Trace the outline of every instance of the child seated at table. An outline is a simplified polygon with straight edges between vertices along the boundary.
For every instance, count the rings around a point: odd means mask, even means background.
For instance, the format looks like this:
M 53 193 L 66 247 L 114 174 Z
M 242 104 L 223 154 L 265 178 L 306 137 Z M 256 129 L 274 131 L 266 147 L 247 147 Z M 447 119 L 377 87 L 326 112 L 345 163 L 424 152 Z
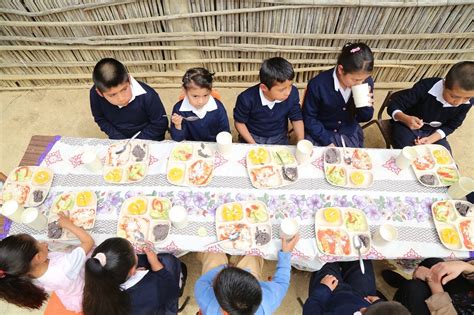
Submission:
M 32 309 L 39 309 L 48 298 L 47 292 L 53 291 L 60 300 L 64 309 L 71 311 L 78 312 L 82 311 L 82 295 L 84 283 L 83 270 L 87 255 L 94 245 L 94 241 L 86 231 L 76 226 L 60 212 L 58 223 L 54 223 L 56 230 L 65 229 L 75 235 L 80 240 L 80 245 L 70 253 L 58 252 L 48 252 L 48 243 L 40 242 L 28 234 L 18 234 L 9 236 L 0 242 L 0 298 L 21 307 Z
M 402 148 L 406 146 L 437 143 L 452 151 L 446 137 L 454 132 L 463 122 L 474 101 L 474 61 L 464 61 L 453 65 L 444 79 L 436 77 L 423 79 L 416 83 L 411 89 L 403 91 L 391 98 L 387 111 L 392 118 L 392 141 L 394 148 Z M 440 122 L 441 126 L 430 126 L 429 122 Z
M 218 133 L 224 131 L 230 132 L 229 122 L 224 105 L 218 100 L 211 96 L 213 76 L 207 69 L 201 68 L 193 68 L 186 71 L 182 79 L 182 85 L 185 95 L 184 99 L 178 102 L 173 108 L 171 120 L 171 128 L 170 132 L 173 140 L 178 141 L 186 140 L 199 141 L 215 142 Z M 200 118 L 194 121 L 188 121 L 184 119 L 187 117 L 196 117 Z
M 139 131 L 142 133 L 137 138 L 152 140 L 163 140 L 168 126 L 168 121 L 164 107 L 159 96 L 154 89 L 142 82 L 135 80 L 132 76 L 128 74 L 127 70 L 123 64 L 116 60 L 111 58 L 104 58 L 97 63 L 93 71 L 93 77 L 94 85 L 90 91 L 90 102 L 92 114 L 96 123 L 98 124 L 101 130 L 107 134 L 110 139 L 125 139 L 130 138 Z
M 323 146 L 332 145 L 342 147 L 341 136 L 345 138 L 345 144 L 350 147 L 363 147 L 364 135 L 359 123 L 371 120 L 374 112 L 372 95 L 374 84 L 371 74 L 373 70 L 374 58 L 371 50 L 365 43 L 348 43 L 343 48 L 338 57 L 336 67 L 330 69 L 319 74 L 308 82 L 302 108 L 306 139 L 310 140 L 314 145 Z M 368 83 L 370 91 L 370 105 L 356 108 L 351 88 L 364 83 Z
M 264 144 L 288 144 L 288 120 L 291 121 L 297 140 L 303 139 L 304 135 L 304 129 L 299 101 L 299 96 L 297 88 L 291 84 L 295 75 L 292 65 L 286 60 L 280 57 L 274 57 L 264 61 L 260 69 L 260 83 L 247 89 L 238 96 L 233 114 L 235 127 L 239 134 L 239 138 L 241 142 Z
M 198 254 L 198 259 L 202 264 L 202 275 L 195 284 L 195 297 L 202 314 L 211 315 L 232 314 L 271 314 L 275 312 L 283 300 L 289 286 L 291 266 L 290 262 L 291 254 L 299 239 L 298 234 L 290 240 L 282 239 L 282 250 L 278 252 L 278 261 L 275 273 L 271 281 L 262 281 L 262 272 L 264 261 L 262 257 L 254 256 L 243 256 L 235 267 L 228 265 L 228 259 L 225 253 L 215 253 L 207 252 Z
M 171 254 L 157 254 L 147 247 L 143 248 L 145 255 L 137 256 L 131 243 L 127 239 L 117 237 L 108 239 L 95 248 L 90 258 L 86 261 L 85 270 L 85 280 L 83 304 L 84 314 L 114 314 L 118 315 L 139 314 L 177 314 L 180 291 L 181 262 Z
M 384 302 L 377 296 L 373 266 L 371 260 L 364 260 L 365 274 L 361 272 L 359 261 L 337 262 L 327 263 L 318 271 L 313 273 L 310 280 L 309 289 L 309 295 L 303 307 L 303 315 L 332 314 L 387 314 L 410 315 L 409 311 L 402 305 L 396 302 Z

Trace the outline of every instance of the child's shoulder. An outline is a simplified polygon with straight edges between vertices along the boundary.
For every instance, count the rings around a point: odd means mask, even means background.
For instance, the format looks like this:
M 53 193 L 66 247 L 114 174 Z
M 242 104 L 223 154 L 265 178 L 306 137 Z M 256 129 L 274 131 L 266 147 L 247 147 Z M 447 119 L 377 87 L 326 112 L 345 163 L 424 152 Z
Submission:
M 239 94 L 239 97 L 252 97 L 256 94 L 257 95 L 259 95 L 259 85 L 261 84 L 257 84 L 255 85 L 250 87 L 245 90 Z
M 413 88 L 424 89 L 427 91 L 431 89 L 435 84 L 441 80 L 442 80 L 442 78 L 436 77 L 432 77 L 430 78 L 424 78 L 418 81 L 413 87 Z
M 334 81 L 333 76 L 334 68 L 331 68 L 320 73 L 311 79 L 308 83 L 308 85 L 324 85 L 333 84 Z

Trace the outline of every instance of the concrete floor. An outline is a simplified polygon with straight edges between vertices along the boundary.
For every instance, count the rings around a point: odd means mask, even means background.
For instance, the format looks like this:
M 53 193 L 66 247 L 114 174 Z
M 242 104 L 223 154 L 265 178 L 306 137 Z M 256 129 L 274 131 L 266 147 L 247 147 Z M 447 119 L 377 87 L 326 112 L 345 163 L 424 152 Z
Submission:
M 78 137 L 87 137 L 106 138 L 93 121 L 90 111 L 89 102 L 89 91 L 84 89 L 76 90 L 46 90 L 11 92 L 0 92 L 0 170 L 6 174 L 18 164 L 27 146 L 32 135 L 58 135 Z M 471 162 L 473 151 L 471 147 L 474 136 L 473 111 L 471 111 L 462 127 L 449 137 L 455 158 L 463 176 L 474 177 L 474 166 Z M 307 291 L 310 274 L 305 272 L 293 271 L 291 285 L 282 305 L 276 314 L 301 314 L 301 309 L 296 299 L 299 295 L 304 301 L 307 296 Z M 194 254 L 188 254 L 182 258 L 189 268 L 189 277 L 185 295 L 193 296 L 193 284 L 199 275 L 200 267 L 195 261 Z M 170 112 L 179 94 L 179 89 L 164 89 L 158 91 L 167 111 Z M 223 103 L 227 105 L 228 114 L 232 115 L 232 110 L 235 100 L 241 89 L 219 89 Z M 374 126 L 366 130 L 366 146 L 371 147 L 383 147 L 382 138 Z M 0 301 L 0 314 L 41 314 L 41 311 L 32 312 L 23 310 Z M 377 90 L 375 94 L 376 104 L 376 113 L 385 96 L 387 91 Z M 393 291 L 378 278 L 377 285 L 388 297 L 392 297 Z M 184 314 L 195 314 L 197 310 L 196 301 L 192 298 Z M 275 269 L 275 262 L 267 262 L 265 266 L 265 276 L 271 276 Z M 377 271 L 384 267 L 384 262 L 378 262 L 375 267 Z

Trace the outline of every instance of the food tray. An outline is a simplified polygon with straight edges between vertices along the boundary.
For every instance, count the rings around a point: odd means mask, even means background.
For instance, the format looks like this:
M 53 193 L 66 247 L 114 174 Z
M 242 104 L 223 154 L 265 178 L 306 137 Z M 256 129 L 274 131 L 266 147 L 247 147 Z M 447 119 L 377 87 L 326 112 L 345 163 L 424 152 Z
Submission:
M 330 207 L 328 208 L 322 208 L 318 210 L 315 216 L 316 243 L 319 250 L 322 254 L 337 256 L 358 256 L 358 252 L 353 246 L 353 236 L 357 234 L 362 243 L 361 254 L 365 254 L 370 250 L 371 242 L 370 230 L 367 219 L 363 211 L 354 208 L 338 207 Z
M 13 199 L 25 207 L 32 207 L 37 206 L 44 202 L 49 192 L 53 179 L 53 172 L 49 168 L 34 166 L 23 166 L 15 168 L 11 171 L 3 187 L 2 193 L 0 197 L 3 202 Z
M 95 224 L 97 205 L 97 198 L 95 192 L 86 190 L 85 191 L 73 192 L 65 192 L 55 198 L 50 209 L 48 219 L 48 237 L 51 239 L 59 239 L 64 240 L 77 239 L 77 237 L 69 231 L 61 229 L 57 223 L 59 217 L 57 213 L 61 212 L 65 213 L 75 225 L 84 228 L 85 230 L 89 230 L 93 228 Z
M 267 245 L 271 242 L 272 229 L 266 205 L 259 201 L 246 201 L 242 202 L 232 202 L 221 205 L 216 211 L 216 232 L 218 240 L 228 239 L 230 234 L 236 231 L 240 232 L 239 238 L 234 241 L 228 241 L 220 244 L 221 248 L 236 250 L 247 250 L 253 247 L 259 248 Z
M 214 150 L 209 145 L 202 143 L 186 143 L 178 143 L 172 150 L 168 161 L 167 174 L 167 179 L 171 184 L 181 186 L 205 186 L 209 184 L 212 179 L 214 168 Z
M 142 233 L 144 241 L 148 241 L 154 243 L 159 243 L 164 241 L 168 238 L 170 229 L 169 212 L 172 206 L 171 201 L 167 198 L 152 196 L 138 196 L 126 199 L 122 205 L 118 221 L 117 232 L 117 236 L 125 238 L 135 245 L 141 245 L 140 234 L 136 232 Z
M 474 249 L 474 208 L 472 203 L 466 201 L 456 200 L 443 200 L 433 203 L 431 206 L 433 217 L 437 232 L 442 244 L 446 247 L 452 250 L 469 251 Z
M 252 185 L 256 188 L 262 189 L 282 187 L 294 183 L 298 178 L 298 168 L 297 162 L 292 152 L 285 147 L 264 147 L 260 146 L 250 150 L 247 155 L 247 169 Z M 286 170 L 286 175 L 283 171 L 283 163 Z
M 344 148 L 330 147 L 332 148 L 327 148 L 324 154 L 324 167 L 326 179 L 331 185 L 348 188 L 366 188 L 371 186 L 373 182 L 372 160 L 367 150 L 356 148 Z M 344 159 L 344 156 L 350 157 L 350 163 Z
M 116 142 L 109 146 L 108 148 L 104 166 L 103 174 L 104 182 L 116 184 L 137 182 L 143 180 L 148 172 L 149 156 L 149 150 L 148 145 L 146 142 L 138 140 L 134 140 L 127 144 L 125 151 L 119 154 L 114 153 L 123 148 L 125 141 Z
M 422 185 L 430 187 L 445 187 L 451 185 L 459 180 L 459 172 L 453 158 L 447 149 L 441 145 L 431 144 L 429 145 L 421 145 L 412 147 L 418 152 L 418 158 L 412 163 L 412 167 L 418 180 Z

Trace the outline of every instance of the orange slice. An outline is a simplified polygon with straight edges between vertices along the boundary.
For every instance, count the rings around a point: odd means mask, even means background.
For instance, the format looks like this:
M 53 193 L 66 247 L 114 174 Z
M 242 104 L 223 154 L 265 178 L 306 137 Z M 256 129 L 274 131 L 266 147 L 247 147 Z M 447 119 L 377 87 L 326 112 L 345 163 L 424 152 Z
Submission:
M 182 182 L 184 174 L 184 170 L 182 168 L 178 168 L 176 167 L 171 169 L 170 168 L 168 175 L 170 181 L 173 182 L 177 183 Z
M 83 191 L 85 192 L 79 192 L 76 197 L 76 202 L 77 206 L 82 207 L 88 206 L 92 201 L 93 195 L 92 197 L 92 192 L 88 191 Z
M 352 172 L 350 176 L 351 181 L 354 185 L 359 186 L 364 184 L 365 178 L 364 174 L 361 172 Z
M 45 184 L 50 180 L 50 176 L 49 172 L 42 170 L 37 172 L 36 172 L 33 179 L 36 184 L 41 185 Z
M 120 182 L 122 178 L 122 169 L 118 168 L 115 168 L 108 172 L 105 176 L 105 180 L 109 182 Z
M 324 210 L 323 214 L 326 221 L 330 223 L 334 223 L 340 220 L 340 211 L 336 208 L 328 208 Z
M 442 230 L 441 231 L 441 238 L 444 243 L 451 245 L 459 245 L 460 243 L 460 241 L 458 233 L 452 228 L 446 228 Z
M 128 205 L 128 212 L 132 215 L 140 215 L 145 213 L 147 205 L 145 200 L 143 199 L 138 199 Z

